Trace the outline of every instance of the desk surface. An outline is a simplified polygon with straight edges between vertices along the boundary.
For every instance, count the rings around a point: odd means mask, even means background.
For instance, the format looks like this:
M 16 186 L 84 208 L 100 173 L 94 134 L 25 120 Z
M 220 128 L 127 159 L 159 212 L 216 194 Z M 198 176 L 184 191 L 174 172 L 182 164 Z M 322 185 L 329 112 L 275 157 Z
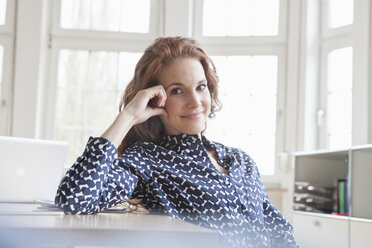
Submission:
M 62 212 L 42 210 L 38 208 L 39 204 L 30 204 L 0 203 L 0 241 L 16 246 L 24 246 L 25 244 L 42 245 L 77 245 L 81 246 L 88 245 L 101 246 L 126 245 L 123 247 L 129 247 L 134 245 L 137 247 L 168 247 L 203 247 L 216 246 L 218 243 L 217 233 L 211 230 L 204 228 L 170 217 L 162 215 L 155 215 L 143 213 L 101 213 L 93 215 L 66 215 Z M 23 236 L 22 241 L 19 241 L 19 236 Z

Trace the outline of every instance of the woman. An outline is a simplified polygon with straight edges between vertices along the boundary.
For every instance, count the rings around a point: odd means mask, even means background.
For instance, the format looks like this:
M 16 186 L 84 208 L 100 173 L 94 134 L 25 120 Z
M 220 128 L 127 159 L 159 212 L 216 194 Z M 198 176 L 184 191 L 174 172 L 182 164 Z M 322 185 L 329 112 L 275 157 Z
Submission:
M 151 212 L 164 213 L 173 217 L 217 230 L 221 235 L 221 241 L 231 247 L 296 247 L 292 227 L 270 202 L 261 180 L 257 167 L 251 158 L 241 150 L 210 141 L 203 135 L 208 117 L 213 117 L 220 106 L 217 89 L 218 82 L 214 66 L 211 60 L 195 41 L 188 38 L 174 37 L 172 38 L 159 38 L 147 49 L 135 68 L 135 75 L 127 87 L 120 106 L 120 112 L 114 122 L 100 137 L 90 138 L 83 154 L 66 174 L 59 187 L 55 202 L 64 213 L 77 214 L 85 214 L 96 213 L 134 197 L 141 199 L 144 206 Z

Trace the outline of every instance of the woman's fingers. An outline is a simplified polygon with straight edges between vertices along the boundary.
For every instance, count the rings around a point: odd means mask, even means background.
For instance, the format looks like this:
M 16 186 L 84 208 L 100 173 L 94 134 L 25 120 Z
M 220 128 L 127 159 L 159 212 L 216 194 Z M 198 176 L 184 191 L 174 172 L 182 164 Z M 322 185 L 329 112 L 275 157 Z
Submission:
M 164 108 L 167 98 L 166 93 L 162 85 L 156 86 L 139 91 L 129 104 L 126 106 L 126 110 L 132 114 L 137 124 L 145 121 L 149 118 L 156 115 L 168 115 Z
M 153 116 L 159 115 L 168 116 L 167 112 L 164 108 L 167 98 L 166 93 L 163 87 L 160 85 L 145 89 L 137 92 L 136 96 L 125 107 L 119 114 L 115 120 L 111 125 L 101 136 L 109 140 L 117 147 L 121 144 L 122 141 L 127 134 L 130 129 L 136 124 L 141 123 L 145 121 L 149 118 Z M 155 100 L 151 107 L 151 100 Z
M 162 85 L 158 85 L 147 89 L 142 90 L 149 93 L 150 93 L 149 100 L 149 101 L 153 99 L 155 100 L 155 103 L 157 107 L 164 107 L 167 97 L 166 93 Z

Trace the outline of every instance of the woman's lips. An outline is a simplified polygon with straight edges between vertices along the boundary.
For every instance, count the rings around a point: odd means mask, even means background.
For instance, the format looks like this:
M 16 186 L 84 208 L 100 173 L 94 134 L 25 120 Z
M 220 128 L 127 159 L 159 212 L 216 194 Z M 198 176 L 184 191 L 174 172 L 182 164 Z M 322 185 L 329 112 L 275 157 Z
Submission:
M 188 115 L 182 116 L 182 118 L 191 119 L 197 119 L 201 117 L 202 117 L 203 113 L 201 112 L 197 113 L 196 113 Z

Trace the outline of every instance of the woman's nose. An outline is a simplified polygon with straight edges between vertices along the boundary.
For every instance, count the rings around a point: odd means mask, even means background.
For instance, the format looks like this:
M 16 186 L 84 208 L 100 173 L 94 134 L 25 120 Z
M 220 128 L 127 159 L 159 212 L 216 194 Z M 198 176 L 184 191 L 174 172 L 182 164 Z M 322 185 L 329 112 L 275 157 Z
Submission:
M 190 93 L 188 99 L 188 105 L 191 107 L 196 107 L 200 106 L 201 102 L 199 101 L 201 101 L 200 96 L 198 93 L 199 92 L 194 91 Z

